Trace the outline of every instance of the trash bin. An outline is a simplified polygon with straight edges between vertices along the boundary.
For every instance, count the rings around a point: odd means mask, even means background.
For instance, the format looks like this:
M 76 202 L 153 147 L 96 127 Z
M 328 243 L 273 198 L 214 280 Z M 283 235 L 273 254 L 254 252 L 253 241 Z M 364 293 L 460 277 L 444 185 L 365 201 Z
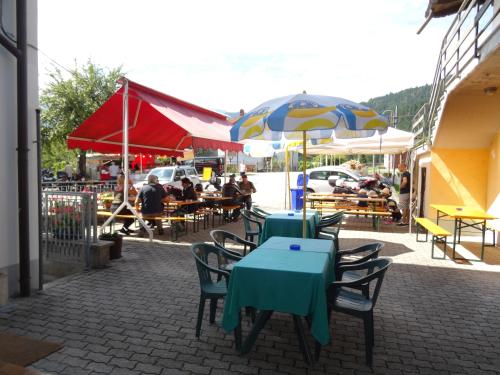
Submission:
M 291 208 L 294 210 L 301 210 L 303 207 L 303 189 L 301 188 L 291 188 Z

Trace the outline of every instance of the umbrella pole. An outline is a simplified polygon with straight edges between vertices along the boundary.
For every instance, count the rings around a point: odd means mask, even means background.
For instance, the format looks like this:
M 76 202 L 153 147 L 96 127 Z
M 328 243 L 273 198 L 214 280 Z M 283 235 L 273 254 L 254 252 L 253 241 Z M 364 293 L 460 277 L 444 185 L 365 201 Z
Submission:
M 225 155 L 224 172 L 224 184 L 226 184 L 227 172 L 227 164 L 228 156 L 228 152 L 229 151 L 225 150 Z
M 307 158 L 306 149 L 306 131 L 303 131 L 303 224 L 303 232 L 303 238 L 306 238 L 306 193 L 307 189 L 306 170 L 307 166 L 306 165 L 306 156 Z

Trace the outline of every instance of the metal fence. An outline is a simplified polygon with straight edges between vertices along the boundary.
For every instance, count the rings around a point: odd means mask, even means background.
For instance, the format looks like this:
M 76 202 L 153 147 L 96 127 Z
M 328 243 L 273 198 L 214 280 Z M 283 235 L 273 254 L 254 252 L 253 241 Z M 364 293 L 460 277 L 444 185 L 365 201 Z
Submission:
M 42 183 L 42 190 L 45 191 L 74 192 L 97 192 L 97 193 L 113 191 L 116 185 L 116 180 L 110 181 L 76 181 L 54 182 L 48 182 Z
M 97 242 L 97 192 L 90 192 L 42 191 L 42 273 L 47 274 L 52 274 L 56 277 L 71 273 L 71 270 L 82 271 L 82 265 L 84 269 L 89 269 L 91 265 L 91 256 L 90 252 L 91 244 Z

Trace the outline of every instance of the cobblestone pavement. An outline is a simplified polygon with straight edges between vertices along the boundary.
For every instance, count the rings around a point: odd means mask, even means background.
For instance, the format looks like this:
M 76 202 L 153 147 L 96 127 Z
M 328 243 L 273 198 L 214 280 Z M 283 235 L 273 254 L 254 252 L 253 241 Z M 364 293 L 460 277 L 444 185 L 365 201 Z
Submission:
M 66 278 L 49 285 L 43 292 L 26 299 L 16 299 L 0 312 L 0 330 L 64 343 L 63 349 L 35 363 L 33 367 L 49 374 L 262 374 L 500 374 L 500 266 L 492 264 L 458 264 L 448 260 L 430 260 L 430 244 L 416 243 L 414 237 L 387 226 L 379 233 L 371 231 L 369 222 L 353 218 L 342 231 L 341 247 L 345 248 L 375 240 L 386 243 L 382 255 L 393 257 L 394 264 L 387 274 L 375 312 L 375 344 L 373 370 L 364 365 L 364 339 L 362 321 L 340 314 L 334 314 L 331 325 L 332 344 L 323 350 L 321 359 L 311 370 L 307 369 L 299 351 L 291 319 L 287 315 L 275 314 L 261 333 L 253 350 L 245 356 L 240 356 L 234 351 L 232 335 L 225 333 L 220 324 L 222 310 L 220 305 L 215 325 L 209 325 L 207 315 L 203 322 L 201 338 L 197 340 L 194 333 L 199 295 L 198 279 L 189 249 L 190 242 L 208 240 L 208 230 L 182 237 L 178 243 L 156 240 L 151 244 L 145 239 L 128 238 L 124 243 L 123 258 L 112 262 L 112 267 Z M 241 232 L 242 222 L 224 226 L 230 231 Z M 500 252 L 500 248 L 488 248 L 487 253 Z M 248 330 L 249 322 L 245 317 L 243 329 Z

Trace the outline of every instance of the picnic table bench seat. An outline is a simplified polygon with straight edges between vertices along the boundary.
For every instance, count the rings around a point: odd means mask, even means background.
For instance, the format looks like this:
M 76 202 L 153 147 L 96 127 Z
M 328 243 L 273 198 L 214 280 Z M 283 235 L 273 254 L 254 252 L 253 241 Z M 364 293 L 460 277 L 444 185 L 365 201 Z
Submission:
M 429 231 L 432 235 L 431 258 L 436 259 L 434 255 L 434 247 L 436 242 L 444 242 L 444 246 L 445 246 L 443 258 L 438 259 L 446 259 L 446 248 L 447 236 L 450 236 L 451 234 L 449 231 L 436 224 L 428 218 L 419 217 L 415 217 L 414 219 L 417 225 L 416 238 L 417 242 L 427 242 L 428 238 Z M 419 241 L 418 237 L 419 233 L 419 227 L 425 228 L 426 233 L 426 237 L 425 241 Z

